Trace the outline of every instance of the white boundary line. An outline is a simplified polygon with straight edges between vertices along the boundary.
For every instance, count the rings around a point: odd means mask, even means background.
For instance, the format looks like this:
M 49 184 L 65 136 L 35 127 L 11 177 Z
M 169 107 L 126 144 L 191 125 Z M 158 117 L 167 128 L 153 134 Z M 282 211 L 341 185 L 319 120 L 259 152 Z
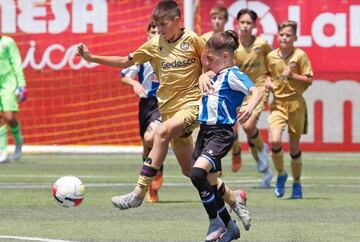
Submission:
M 108 145 L 96 146 L 74 145 L 66 145 L 62 146 L 58 145 L 46 145 L 42 146 L 32 145 L 27 145 L 25 144 L 22 149 L 24 153 L 75 153 L 96 154 L 96 153 L 100 154 L 105 153 L 109 154 L 114 153 L 112 154 L 117 154 L 121 153 L 122 154 L 126 153 L 131 154 L 142 154 L 142 146 L 118 146 Z M 8 145 L 8 152 L 13 152 L 14 148 L 14 145 Z
M 10 239 L 19 240 L 34 241 L 51 242 L 74 242 L 76 241 L 61 240 L 57 240 L 44 238 L 34 237 L 28 237 L 14 236 L 0 235 L 0 239 Z
M 50 189 L 52 186 L 52 184 L 40 183 L 0 183 L 0 188 L 3 189 Z M 360 188 L 360 184 L 316 184 L 313 183 L 309 184 L 303 184 L 303 187 L 318 187 L 339 188 Z M 135 183 L 88 183 L 84 186 L 93 188 L 100 187 L 132 187 L 136 185 Z M 260 181 L 258 180 L 241 180 L 236 181 L 229 181 L 225 184 L 231 185 L 235 185 L 240 184 L 245 187 L 252 186 Z M 192 187 L 192 184 L 190 182 L 186 183 L 166 183 L 166 182 L 162 185 L 165 187 Z M 291 181 L 290 177 L 288 181 Z
M 109 145 L 96 145 L 92 146 L 86 145 L 26 145 L 26 143 L 23 147 L 23 152 L 26 153 L 76 153 L 80 154 L 83 153 L 96 154 L 96 153 L 100 154 L 104 153 L 111 154 L 142 154 L 142 146 L 131 146 Z M 315 160 L 331 160 L 337 157 L 359 159 L 360 155 L 360 152 L 335 152 L 335 153 L 323 151 L 324 152 L 306 152 L 303 154 L 312 153 L 316 153 L 320 154 L 320 158 Z M 13 152 L 14 148 L 14 145 L 8 145 L 8 152 Z M 171 148 L 168 152 L 172 153 Z

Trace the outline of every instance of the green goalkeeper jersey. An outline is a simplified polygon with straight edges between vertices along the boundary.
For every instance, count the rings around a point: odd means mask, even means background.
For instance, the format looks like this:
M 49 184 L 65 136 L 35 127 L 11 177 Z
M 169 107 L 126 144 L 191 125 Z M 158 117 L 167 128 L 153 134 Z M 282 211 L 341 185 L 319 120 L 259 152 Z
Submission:
M 15 41 L 11 37 L 5 36 L 0 36 L 0 84 L 2 89 L 6 84 L 6 86 L 10 85 L 12 88 L 5 88 L 9 90 L 19 87 L 24 87 L 26 84 L 24 75 L 21 63 L 22 63 L 20 54 Z

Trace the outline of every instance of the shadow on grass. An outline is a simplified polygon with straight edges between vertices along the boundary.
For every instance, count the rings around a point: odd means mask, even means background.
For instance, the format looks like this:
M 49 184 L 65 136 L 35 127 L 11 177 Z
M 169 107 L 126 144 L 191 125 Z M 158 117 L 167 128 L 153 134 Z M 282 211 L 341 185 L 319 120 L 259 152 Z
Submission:
M 193 201 L 185 200 L 174 200 L 170 201 L 162 200 L 157 202 L 157 203 L 164 204 L 178 204 L 183 203 L 188 204 L 192 203 L 196 204 L 201 202 L 200 201 L 196 201 L 192 200 Z
M 293 199 L 289 197 L 289 198 L 286 199 L 289 200 L 294 201 L 299 200 L 299 201 L 303 200 L 333 200 L 332 198 L 328 197 L 304 197 L 301 199 Z

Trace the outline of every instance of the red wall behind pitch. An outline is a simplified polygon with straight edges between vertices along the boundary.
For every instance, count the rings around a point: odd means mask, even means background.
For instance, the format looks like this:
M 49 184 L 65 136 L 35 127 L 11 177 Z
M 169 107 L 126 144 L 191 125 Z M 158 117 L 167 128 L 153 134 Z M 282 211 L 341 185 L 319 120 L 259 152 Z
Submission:
M 79 42 L 85 42 L 93 52 L 108 55 L 126 55 L 144 42 L 146 27 L 149 21 L 151 12 L 157 1 L 148 0 L 144 1 L 94 1 L 83 9 L 80 0 L 74 0 L 63 6 L 56 5 L 59 1 L 44 0 L 44 4 L 33 5 L 31 0 L 21 7 L 15 0 L 12 6 L 1 6 L 1 22 L 0 31 L 15 38 L 19 46 L 24 62 L 30 98 L 21 107 L 20 117 L 27 145 L 65 145 L 69 144 L 102 145 L 130 145 L 139 144 L 137 116 L 137 99 L 131 89 L 119 85 L 118 69 L 104 67 L 86 68 L 73 53 L 74 46 Z M 298 46 L 307 52 L 311 60 L 315 75 L 314 85 L 308 90 L 308 105 L 313 106 L 312 133 L 303 139 L 304 150 L 321 151 L 360 151 L 359 109 L 360 101 L 357 95 L 351 94 L 355 90 L 359 90 L 360 81 L 359 77 L 360 63 L 358 59 L 360 52 L 360 3 L 354 0 L 340 1 L 333 0 L 305 1 L 300 0 L 278 1 L 267 0 L 257 1 L 232 1 L 201 1 L 200 12 L 202 33 L 210 30 L 209 10 L 214 4 L 222 4 L 231 10 L 229 27 L 236 27 L 233 17 L 241 7 L 249 7 L 259 12 L 258 34 L 265 33 L 276 48 L 276 39 L 272 36 L 277 23 L 289 18 L 300 20 L 300 40 Z M 89 18 L 85 30 L 80 31 L 82 24 L 77 23 L 77 18 L 86 22 L 86 13 L 98 11 L 98 15 Z M 267 137 L 266 111 L 259 123 L 262 133 Z M 25 18 L 30 13 L 38 13 L 31 19 Z M 343 104 L 341 109 L 335 105 L 338 99 Z M 339 116 L 343 123 L 333 121 Z M 80 10 L 84 11 L 85 17 L 79 15 Z M 322 93 L 327 91 L 330 99 Z M 103 27 L 95 26 L 99 23 L 103 23 Z M 42 16 L 35 9 L 43 11 Z

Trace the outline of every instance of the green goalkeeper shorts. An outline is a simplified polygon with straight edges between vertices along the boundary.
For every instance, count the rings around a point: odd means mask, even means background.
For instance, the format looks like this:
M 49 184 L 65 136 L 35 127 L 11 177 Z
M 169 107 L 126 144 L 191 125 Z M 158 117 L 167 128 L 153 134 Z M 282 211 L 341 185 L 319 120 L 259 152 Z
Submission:
M 0 85 L 0 112 L 6 112 L 10 111 L 14 112 L 18 112 L 19 110 L 18 100 L 16 95 L 15 94 L 16 84 L 16 80 L 8 80 L 12 77 L 5 79 L 1 78 Z
M 18 112 L 19 110 L 18 102 L 17 100 L 17 96 L 13 93 L 7 93 L 5 94 L 1 92 L 0 103 L 0 112 L 9 112 L 7 111 Z

